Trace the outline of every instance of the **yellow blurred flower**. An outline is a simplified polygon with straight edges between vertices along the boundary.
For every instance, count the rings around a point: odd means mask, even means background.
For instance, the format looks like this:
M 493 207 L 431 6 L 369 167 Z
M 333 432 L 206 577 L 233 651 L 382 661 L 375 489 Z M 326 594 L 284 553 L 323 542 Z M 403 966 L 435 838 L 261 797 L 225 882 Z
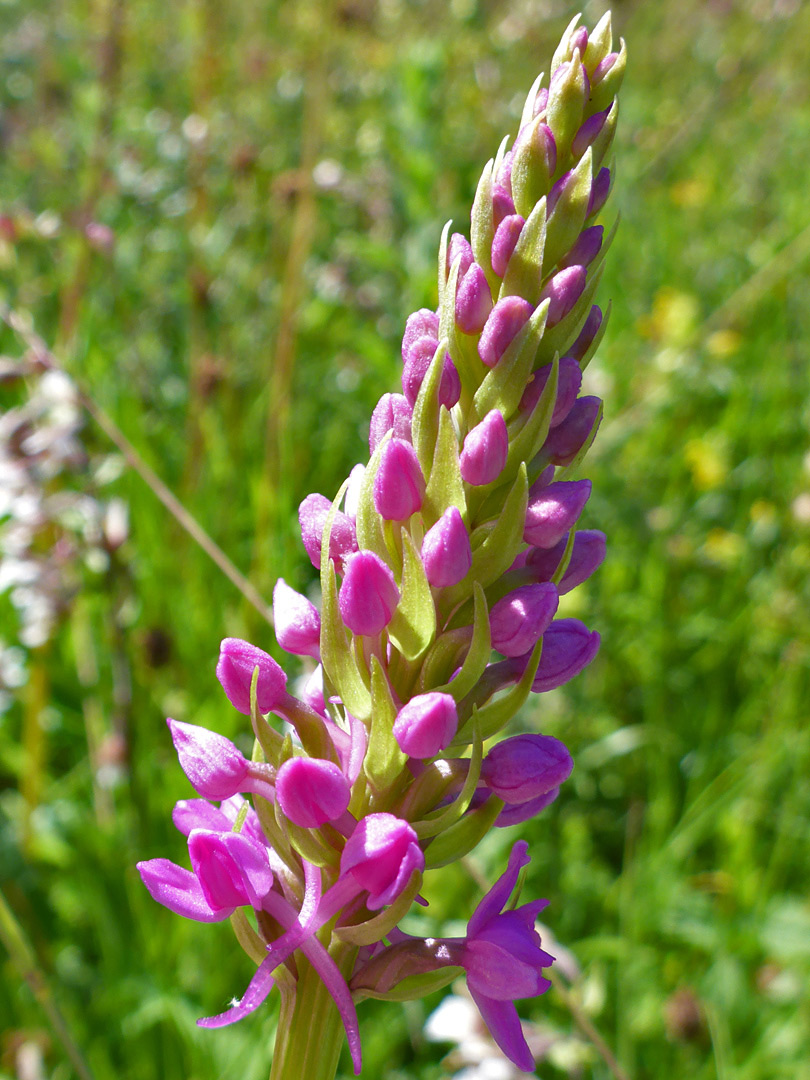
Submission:
M 693 483 L 698 490 L 704 491 L 719 487 L 725 482 L 729 472 L 728 452 L 722 444 L 705 438 L 696 438 L 689 441 L 684 447 L 684 456 L 692 474 Z

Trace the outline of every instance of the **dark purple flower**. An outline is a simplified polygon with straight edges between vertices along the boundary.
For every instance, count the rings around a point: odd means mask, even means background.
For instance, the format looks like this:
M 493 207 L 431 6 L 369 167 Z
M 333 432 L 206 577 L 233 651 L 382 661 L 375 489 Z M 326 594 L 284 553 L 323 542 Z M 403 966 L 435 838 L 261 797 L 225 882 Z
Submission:
M 519 841 L 512 849 L 507 870 L 478 905 L 468 924 L 466 940 L 459 961 L 465 969 L 468 987 L 485 1023 L 499 1047 L 517 1067 L 528 1072 L 534 1072 L 534 1060 L 525 1039 L 514 1003 L 515 999 L 534 997 L 546 992 L 552 984 L 541 973 L 555 961 L 553 957 L 542 949 L 540 937 L 534 928 L 536 918 L 548 901 L 534 901 L 509 911 L 503 911 L 517 883 L 521 869 L 530 862 L 526 841 Z

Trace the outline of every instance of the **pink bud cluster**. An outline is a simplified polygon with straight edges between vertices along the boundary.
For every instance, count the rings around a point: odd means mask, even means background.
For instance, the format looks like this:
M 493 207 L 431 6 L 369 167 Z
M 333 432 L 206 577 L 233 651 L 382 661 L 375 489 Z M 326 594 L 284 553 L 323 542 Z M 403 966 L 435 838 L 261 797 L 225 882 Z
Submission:
M 521 868 L 529 861 L 524 844 L 515 844 L 507 871 L 474 911 L 465 939 L 412 939 L 399 928 L 428 870 L 463 856 L 491 829 L 523 823 L 553 803 L 573 767 L 571 754 L 557 737 L 531 732 L 497 740 L 529 696 L 558 688 L 580 673 L 597 654 L 599 634 L 559 611 L 560 597 L 589 578 L 605 557 L 604 533 L 579 529 L 592 486 L 575 472 L 599 426 L 601 401 L 581 393 L 583 371 L 605 328 L 603 313 L 592 302 L 609 239 L 596 219 L 610 190 L 609 153 L 625 51 L 613 53 L 608 15 L 590 33 L 573 21 L 556 54 L 548 87 L 532 87 L 514 145 L 486 166 L 473 205 L 470 236 L 446 233 L 440 250 L 438 307 L 411 314 L 402 339 L 402 392 L 384 394 L 370 418 L 369 463 L 355 467 L 336 500 L 311 493 L 298 508 L 303 546 L 320 577 L 320 606 L 279 580 L 274 593 L 275 636 L 283 652 L 304 658 L 311 672 L 299 697 L 288 693 L 286 672 L 268 653 L 236 638 L 223 640 L 216 674 L 232 706 L 252 720 L 253 752 L 191 723 L 168 722 L 182 768 L 200 797 L 177 806 L 174 819 L 188 840 L 191 871 L 159 858 L 139 865 L 154 898 L 181 914 L 207 922 L 255 911 L 258 968 L 242 999 L 203 1026 L 229 1024 L 257 1008 L 279 978 L 282 994 L 296 991 L 295 968 L 283 965 L 299 950 L 318 971 L 344 1023 L 357 1072 L 361 1064 L 354 995 L 393 995 L 401 979 L 426 994 L 461 972 L 497 1042 L 519 1068 L 533 1067 L 512 1001 L 545 992 L 551 956 L 543 950 L 533 922 L 544 901 L 508 907 Z

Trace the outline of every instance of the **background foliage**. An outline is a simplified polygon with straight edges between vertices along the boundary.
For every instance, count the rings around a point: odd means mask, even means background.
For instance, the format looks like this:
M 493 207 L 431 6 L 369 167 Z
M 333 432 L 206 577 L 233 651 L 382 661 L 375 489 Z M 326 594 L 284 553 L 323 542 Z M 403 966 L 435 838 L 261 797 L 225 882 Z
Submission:
M 609 532 L 609 561 L 565 606 L 603 634 L 602 654 L 586 674 L 527 709 L 525 725 L 565 738 L 578 765 L 560 800 L 525 831 L 533 851 L 527 892 L 550 897 L 547 920 L 583 968 L 572 992 L 634 1078 L 810 1078 L 810 731 L 805 720 L 810 693 L 809 225 L 807 196 L 810 8 L 796 0 L 616 1 L 613 25 L 629 42 L 614 199 L 623 219 L 601 290 L 613 303 L 612 323 L 585 385 L 606 398 L 606 419 L 587 464 L 595 486 L 585 524 Z M 478 172 L 518 116 L 524 94 L 577 6 L 558 0 L 365 0 L 223 5 L 210 0 L 5 0 L 0 4 L 1 288 L 265 596 L 278 576 L 303 589 L 314 575 L 298 541 L 294 509 L 310 490 L 331 495 L 365 449 L 372 404 L 399 380 L 399 338 L 408 312 L 435 303 L 435 249 L 447 217 L 464 226 Z M 0 887 L 37 956 L 38 969 L 95 1078 L 252 1080 L 267 1075 L 273 1009 L 215 1036 L 193 1025 L 243 989 L 251 970 L 226 925 L 205 928 L 176 918 L 152 903 L 133 871 L 137 858 L 184 857 L 168 812 L 188 791 L 162 720 L 166 714 L 243 736 L 212 675 L 220 637 L 237 634 L 272 649 L 272 633 L 129 470 L 103 488 L 129 503 L 131 537 L 106 563 L 83 568 L 56 639 L 28 656 L 29 681 L 0 720 Z M 434 999 L 404 1007 L 369 1003 L 360 1011 L 369 1079 L 448 1076 L 421 1029 Z M 0 951 L 0 1077 L 18 1076 L 21 1045 L 40 1047 L 43 1075 L 61 1080 L 74 1074 L 19 966 Z M 480 892 L 459 867 L 439 873 L 429 891 L 435 917 L 449 926 L 468 917 Z M 540 1076 L 606 1077 L 605 1065 L 586 1043 L 566 1040 L 538 1068 Z M 564 1035 L 575 1030 L 571 1015 L 553 992 L 523 1012 Z M 490 880 L 500 872 L 514 829 L 490 837 L 475 861 Z M 14 644 L 17 614 L 0 596 L 2 639 Z M 113 229 L 113 247 L 87 240 L 91 221 Z M 90 421 L 83 436 L 93 454 L 110 448 Z M 26 396 L 25 386 L 0 388 L 5 408 Z M 593 24 L 604 8 L 590 2 L 584 17 Z

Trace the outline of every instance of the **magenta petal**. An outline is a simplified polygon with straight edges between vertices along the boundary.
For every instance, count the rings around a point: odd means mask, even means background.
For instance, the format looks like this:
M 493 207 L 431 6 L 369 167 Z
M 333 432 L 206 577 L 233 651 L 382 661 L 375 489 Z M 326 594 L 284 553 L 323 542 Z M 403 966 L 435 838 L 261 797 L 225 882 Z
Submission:
M 181 800 L 176 803 L 172 813 L 172 820 L 175 826 L 186 838 L 193 829 L 206 829 L 227 832 L 231 831 L 232 823 L 223 812 L 204 799 Z
M 334 1001 L 343 1022 L 354 1068 L 355 1075 L 360 1075 L 362 1066 L 362 1058 L 359 1028 L 356 1010 L 349 988 L 339 969 L 322 944 L 313 936 L 302 943 L 301 949 L 317 972 Z
M 496 1001 L 472 990 L 470 992 L 483 1020 L 497 1044 L 506 1056 L 520 1069 L 526 1072 L 533 1073 L 535 1069 L 535 1063 L 523 1033 L 520 1020 L 513 1002 L 505 1001 Z
M 468 924 L 468 938 L 476 935 L 489 919 L 500 913 L 508 901 L 515 887 L 521 869 L 530 862 L 527 842 L 522 840 L 515 843 L 510 854 L 506 871 L 478 904 Z
M 224 1012 L 215 1016 L 198 1019 L 196 1025 L 209 1029 L 219 1028 L 237 1022 L 252 1012 L 262 1004 L 274 986 L 274 981 L 272 974 L 279 962 L 272 955 L 268 955 L 261 963 L 250 982 L 244 995 L 238 1003 Z
M 154 899 L 173 912 L 182 916 L 196 921 L 209 922 L 222 921 L 232 913 L 233 908 L 214 909 L 206 900 L 199 882 L 194 874 L 166 859 L 160 858 L 137 863 L 137 868 L 144 884 Z

